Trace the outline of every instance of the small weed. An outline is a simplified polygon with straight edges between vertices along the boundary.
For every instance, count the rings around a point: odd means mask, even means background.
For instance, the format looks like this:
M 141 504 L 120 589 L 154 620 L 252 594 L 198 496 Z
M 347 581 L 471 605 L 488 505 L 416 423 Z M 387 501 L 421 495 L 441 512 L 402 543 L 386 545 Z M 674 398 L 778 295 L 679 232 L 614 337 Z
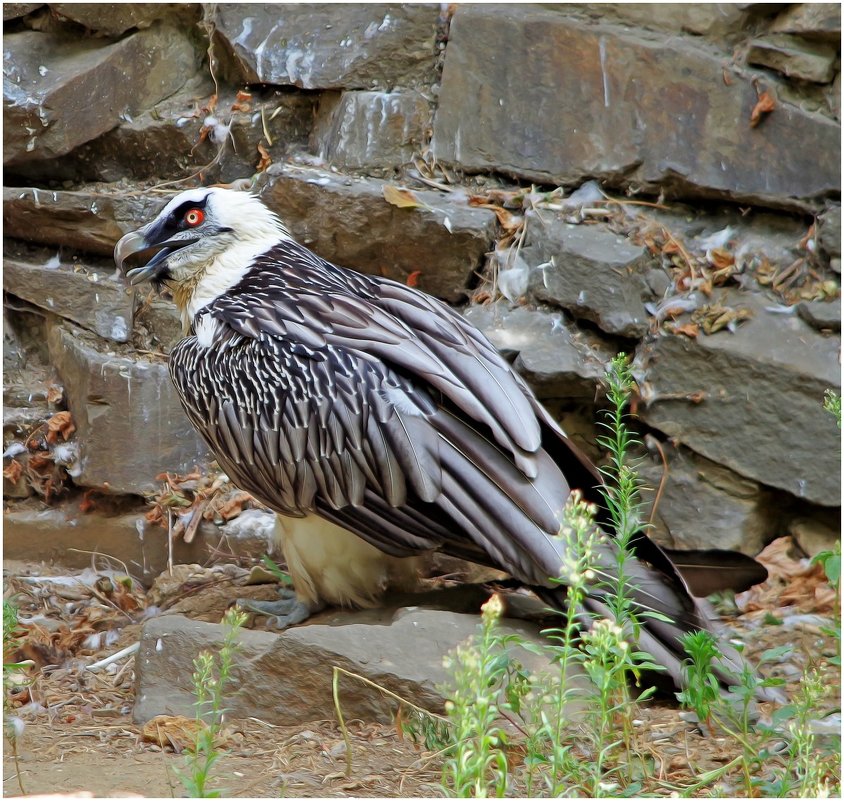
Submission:
M 265 569 L 274 576 L 281 586 L 288 587 L 292 587 L 293 583 L 290 575 L 281 568 L 275 561 L 271 559 L 269 555 L 265 554 L 261 557 L 261 561 Z
M 841 608 L 840 585 L 841 561 L 841 545 L 838 541 L 832 549 L 820 552 L 812 558 L 811 564 L 820 564 L 835 594 L 834 609 L 834 626 L 824 628 L 824 633 L 834 637 L 838 644 L 838 654 L 833 661 L 837 665 L 841 665 Z
M 7 661 L 18 646 L 21 632 L 18 620 L 18 608 L 12 600 L 3 599 L 3 705 L 4 717 L 3 732 L 10 746 L 15 764 L 18 784 L 22 795 L 26 794 L 23 784 L 19 761 L 18 744 L 24 729 L 24 722 L 12 713 L 9 702 L 12 683 L 18 686 L 27 681 L 22 675 L 33 665 L 31 660 L 16 662 Z
M 226 629 L 222 646 L 217 657 L 206 651 L 201 652 L 194 660 L 193 686 L 195 698 L 196 718 L 200 724 L 193 747 L 186 755 L 185 771 L 177 770 L 178 777 L 190 797 L 201 798 L 222 798 L 222 791 L 209 786 L 212 768 L 222 755 L 217 744 L 222 735 L 225 710 L 224 705 L 224 690 L 231 677 L 234 656 L 237 650 L 237 635 L 247 618 L 245 613 L 233 608 L 224 613 L 223 623 Z
M 701 630 L 694 632 L 687 632 L 682 639 L 683 648 L 690 657 L 684 669 L 687 687 L 676 695 L 681 704 L 695 712 L 700 722 L 710 726 L 712 709 L 720 697 L 720 686 L 712 665 L 720 655 L 716 640 L 710 632 Z
M 842 422 L 841 396 L 831 389 L 826 389 L 824 396 L 824 400 L 823 407 L 835 417 L 839 428 L 841 428 Z
M 559 583 L 566 586 L 566 608 L 560 626 L 542 632 L 549 640 L 541 647 L 519 640 L 521 647 L 545 655 L 557 667 L 552 675 L 532 679 L 520 672 L 518 688 L 510 688 L 503 671 L 502 639 L 493 630 L 497 615 L 485 614 L 481 638 L 471 649 L 459 648 L 451 662 L 457 686 L 448 714 L 455 724 L 457 743 L 454 756 L 448 760 L 443 780 L 456 795 L 503 793 L 508 786 L 505 736 L 497 722 L 498 715 L 510 712 L 521 719 L 525 753 L 522 772 L 527 794 L 607 796 L 638 794 L 644 769 L 631 748 L 636 703 L 628 689 L 642 668 L 658 669 L 649 656 L 636 648 L 641 615 L 654 614 L 639 610 L 628 560 L 634 559 L 627 548 L 643 527 L 638 477 L 628 462 L 634 440 L 625 422 L 625 410 L 634 384 L 626 356 L 621 355 L 612 361 L 607 378 L 610 407 L 601 443 L 611 455 L 605 474 L 604 498 L 615 531 L 612 546 L 595 524 L 596 509 L 573 492 L 564 511 L 564 524 L 558 536 L 566 542 Z M 585 612 L 586 596 L 599 596 L 611 619 Z M 573 671 L 585 673 L 586 681 L 572 682 Z
M 502 652 L 501 639 L 495 629 L 503 609 L 499 596 L 495 595 L 482 607 L 481 631 L 477 644 L 458 646 L 446 660 L 446 667 L 452 669 L 457 688 L 446 705 L 447 715 L 454 724 L 455 745 L 453 751 L 446 758 L 443 770 L 443 785 L 455 797 L 504 797 L 507 788 L 508 766 L 505 750 L 507 738 L 500 724 L 499 696 L 506 670 L 506 654 Z
M 450 721 L 446 718 L 424 709 L 382 686 L 365 677 L 334 665 L 333 669 L 332 690 L 335 709 L 346 749 L 346 775 L 351 776 L 353 764 L 352 745 L 340 699 L 340 676 L 345 675 L 378 690 L 385 696 L 398 702 L 396 717 L 397 726 L 403 734 L 407 734 L 414 743 L 422 741 L 428 750 L 447 751 L 453 744 Z
M 633 724 L 638 704 L 648 693 L 633 698 L 631 691 L 642 669 L 659 669 L 636 645 L 643 620 L 661 616 L 638 603 L 629 547 L 644 528 L 638 476 L 628 456 L 635 441 L 626 423 L 626 408 L 634 383 L 627 358 L 621 354 L 612 361 L 607 376 L 609 406 L 600 443 L 610 453 L 602 490 L 616 549 L 595 524 L 595 510 L 573 492 L 565 511 L 561 533 L 566 545 L 559 583 L 565 586 L 567 604 L 558 627 L 543 631 L 547 642 L 537 645 L 495 631 L 500 610 L 495 599 L 486 605 L 477 641 L 455 650 L 450 663 L 456 686 L 447 710 L 455 731 L 442 776 L 445 791 L 456 796 L 489 796 L 523 788 L 527 796 L 621 797 L 644 794 L 644 779 L 681 796 L 733 794 L 736 778 L 747 797 L 831 795 L 839 790 L 838 759 L 823 760 L 810 724 L 827 691 L 817 669 L 806 668 L 800 692 L 791 705 L 775 710 L 769 723 L 756 721 L 757 699 L 763 690 L 783 683 L 782 679 L 761 677 L 746 663 L 732 688 L 723 691 L 713 669 L 722 656 L 716 637 L 704 630 L 684 636 L 686 689 L 677 695 L 684 706 L 693 709 L 704 728 L 733 742 L 731 758 L 720 767 L 696 775 L 681 787 L 654 778 L 655 765 L 645 755 Z M 537 677 L 513 668 L 504 647 L 514 641 L 529 651 L 543 655 L 554 665 L 554 672 Z M 817 555 L 836 591 L 840 580 L 840 549 Z M 791 646 L 764 651 L 758 662 L 779 663 Z M 840 398 L 828 392 L 826 407 L 840 418 Z M 508 741 L 504 720 L 515 725 L 523 739 Z M 597 598 L 605 616 L 586 611 Z M 522 750 L 522 764 L 508 757 Z M 575 669 L 586 678 L 572 681 Z

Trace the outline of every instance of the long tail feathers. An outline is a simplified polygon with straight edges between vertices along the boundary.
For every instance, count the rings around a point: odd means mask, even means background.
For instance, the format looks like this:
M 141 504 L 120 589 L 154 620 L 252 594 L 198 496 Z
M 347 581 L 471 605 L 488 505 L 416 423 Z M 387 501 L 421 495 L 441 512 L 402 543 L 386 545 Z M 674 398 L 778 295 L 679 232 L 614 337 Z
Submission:
M 713 593 L 728 590 L 742 592 L 766 580 L 768 573 L 763 565 L 751 557 L 737 552 L 716 549 L 708 550 L 692 550 L 688 551 L 663 549 L 678 569 L 694 595 L 700 598 L 707 597 Z

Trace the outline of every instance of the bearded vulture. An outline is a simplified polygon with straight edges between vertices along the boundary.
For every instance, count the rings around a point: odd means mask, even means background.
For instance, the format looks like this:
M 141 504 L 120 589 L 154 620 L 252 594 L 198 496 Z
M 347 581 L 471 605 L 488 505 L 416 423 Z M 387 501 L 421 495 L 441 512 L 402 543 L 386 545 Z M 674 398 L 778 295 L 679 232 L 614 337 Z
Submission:
M 407 285 L 335 266 L 294 241 L 282 222 L 256 196 L 221 188 L 199 188 L 176 195 L 152 222 L 118 241 L 114 259 L 133 285 L 148 281 L 171 294 L 182 315 L 185 337 L 170 353 L 170 373 L 188 417 L 233 482 L 278 513 L 284 553 L 296 594 L 273 607 L 278 627 L 299 622 L 326 603 L 356 605 L 375 604 L 386 585 L 412 574 L 413 558 L 434 550 L 502 570 L 557 609 L 564 609 L 566 588 L 557 582 L 569 543 L 561 532 L 563 510 L 573 487 L 598 504 L 599 476 L 493 345 L 455 310 Z M 676 687 L 682 685 L 680 634 L 715 625 L 667 553 L 642 533 L 635 540 L 627 574 L 637 609 L 660 612 L 662 617 L 643 617 L 639 646 L 664 667 Z M 616 571 L 617 544 L 603 532 L 596 555 L 598 575 Z M 611 618 L 601 583 L 595 583 L 584 605 L 593 614 Z M 721 677 L 726 685 L 742 658 L 722 639 Z

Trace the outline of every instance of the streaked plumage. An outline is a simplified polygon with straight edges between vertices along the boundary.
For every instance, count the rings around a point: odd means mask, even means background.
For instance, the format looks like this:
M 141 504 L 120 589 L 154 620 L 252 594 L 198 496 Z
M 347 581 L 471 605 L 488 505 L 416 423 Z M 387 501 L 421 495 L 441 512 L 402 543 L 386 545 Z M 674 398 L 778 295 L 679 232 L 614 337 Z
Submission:
M 559 534 L 563 509 L 573 486 L 593 498 L 598 476 L 495 348 L 456 311 L 410 287 L 334 266 L 293 241 L 285 229 L 257 199 L 220 189 L 189 191 L 172 200 L 153 223 L 121 241 L 115 252 L 119 265 L 137 253 L 148 264 L 128 274 L 169 288 L 182 311 L 188 335 L 171 352 L 170 371 L 186 412 L 233 481 L 286 518 L 321 518 L 353 533 L 390 557 L 410 557 L 434 550 L 500 568 L 559 607 L 565 595 L 548 577 L 557 576 L 568 544 Z M 675 683 L 680 684 L 678 633 L 709 626 L 706 613 L 666 554 L 642 534 L 634 545 L 638 559 L 629 566 L 634 597 L 642 607 L 664 613 L 673 623 L 646 619 L 640 645 L 667 667 Z M 599 554 L 600 572 L 611 573 L 616 566 L 615 543 L 604 536 Z M 317 596 L 324 566 L 302 579 Z M 586 606 L 608 615 L 597 587 Z M 195 227 L 185 224 L 186 212 L 201 209 L 203 222 Z

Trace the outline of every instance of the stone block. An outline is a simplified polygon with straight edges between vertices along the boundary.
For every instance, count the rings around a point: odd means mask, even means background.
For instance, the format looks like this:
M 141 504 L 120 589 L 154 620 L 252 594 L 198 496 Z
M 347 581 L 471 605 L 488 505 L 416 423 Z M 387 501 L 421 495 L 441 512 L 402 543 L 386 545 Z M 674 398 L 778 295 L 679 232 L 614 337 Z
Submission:
M 307 89 L 363 89 L 388 88 L 433 80 L 436 53 L 435 38 L 440 10 L 436 4 L 285 4 L 221 3 L 216 6 L 215 24 L 218 40 L 229 53 L 232 62 L 229 71 L 232 82 L 291 85 Z
M 823 551 L 833 550 L 841 542 L 841 533 L 840 518 L 837 526 L 814 518 L 797 518 L 790 523 L 789 532 L 806 555 L 812 557 Z
M 833 203 L 818 216 L 818 243 L 824 252 L 833 257 L 840 257 L 841 253 L 841 206 Z
M 104 350 L 97 338 L 70 324 L 53 325 L 49 334 L 50 357 L 64 385 L 66 400 L 76 426 L 76 437 L 79 444 L 77 485 L 104 488 L 113 493 L 148 494 L 158 487 L 155 477 L 163 471 L 186 472 L 209 461 L 208 451 L 186 418 L 171 382 L 166 363 L 146 361 Z
M 146 29 L 154 22 L 161 19 L 169 19 L 185 24 L 198 21 L 201 16 L 202 8 L 201 3 L 49 3 L 51 11 L 63 18 L 77 23 L 102 36 L 119 36 L 133 28 Z
M 25 16 L 37 9 L 42 7 L 43 3 L 3 3 L 3 20 L 4 22 Z
M 413 191 L 420 205 L 413 208 L 399 208 L 384 200 L 384 181 L 354 179 L 326 171 L 278 164 L 270 167 L 262 178 L 261 196 L 289 227 L 294 237 L 322 257 L 339 265 L 405 282 L 414 272 L 417 287 L 427 292 L 450 301 L 461 300 L 471 276 L 479 267 L 495 236 L 495 214 L 489 210 L 473 208 L 432 191 Z
M 148 584 L 168 567 L 168 534 L 166 529 L 145 520 L 146 509 L 142 506 L 114 514 L 97 511 L 81 514 L 77 501 L 68 501 L 49 508 L 32 508 L 28 505 L 11 505 L 4 510 L 4 557 L 31 563 L 46 562 L 70 568 L 83 568 L 91 566 L 91 551 L 121 560 L 133 575 Z M 193 541 L 188 545 L 181 537 L 173 539 L 172 548 L 174 564 L 206 563 L 210 548 L 218 547 L 221 536 L 226 536 L 230 552 L 235 556 L 256 558 L 267 551 L 267 537 L 255 531 L 248 533 L 249 524 L 238 517 L 219 527 L 207 522 L 201 524 Z
M 813 43 L 788 34 L 771 34 L 754 39 L 750 42 L 747 55 L 747 64 L 767 67 L 781 73 L 787 77 L 818 83 L 829 83 L 835 75 L 835 67 L 838 54 L 833 46 L 822 43 Z
M 486 306 L 471 306 L 464 310 L 464 316 L 484 333 L 499 350 L 508 355 L 516 355 L 514 366 L 541 399 L 563 398 L 594 399 L 596 390 L 605 372 L 606 365 L 613 355 L 608 348 L 587 332 L 577 330 L 559 311 L 531 309 L 523 307 L 509 308 L 504 302 Z
M 735 290 L 713 297 L 727 307 L 748 307 L 754 316 L 731 333 L 726 330 L 692 340 L 683 336 L 660 336 L 642 346 L 637 356 L 643 367 L 642 383 L 647 386 L 646 406 L 639 411 L 643 421 L 704 456 L 766 486 L 779 488 L 808 501 L 827 506 L 840 506 L 840 436 L 834 419 L 821 407 L 825 389 L 840 387 L 839 336 L 823 336 L 796 315 L 772 314 L 764 309 L 770 303 L 763 297 Z
M 3 192 L 3 219 L 5 236 L 45 245 L 70 248 L 88 253 L 111 257 L 116 243 L 121 236 L 154 218 L 168 199 L 158 194 L 139 191 L 118 192 L 105 184 L 78 191 L 52 191 L 34 188 L 20 188 L 4 187 Z
M 198 57 L 192 45 L 183 34 L 173 28 L 157 26 L 133 34 L 113 43 L 36 31 L 23 31 L 4 36 L 4 165 L 60 156 L 114 128 L 125 118 L 151 106 L 179 89 L 198 66 Z M 96 103 L 96 113 L 92 112 L 92 103 Z
M 111 182 L 128 177 L 143 180 L 192 174 L 202 169 L 205 182 L 227 182 L 252 174 L 261 157 L 256 146 L 260 141 L 274 161 L 281 161 L 292 147 L 302 148 L 307 144 L 317 99 L 312 95 L 257 88 L 251 89 L 252 99 L 238 103 L 235 92 L 221 86 L 213 117 L 218 123 L 217 135 L 202 137 L 207 115 L 199 112 L 200 98 L 210 98 L 215 92 L 213 84 L 194 79 L 176 94 L 158 104 L 154 108 L 122 121 L 118 127 L 58 158 L 15 165 L 14 174 L 23 181 L 40 182 L 71 181 L 75 183 L 100 181 Z M 227 126 L 231 135 L 215 142 Z M 269 145 L 264 133 L 264 127 L 274 143 Z M 212 164 L 221 148 L 222 156 Z M 231 110 L 236 103 L 241 109 Z
M 603 3 L 591 6 L 591 15 L 602 19 L 615 18 L 627 24 L 655 30 L 663 30 L 675 33 L 687 33 L 712 37 L 728 37 L 734 39 L 740 36 L 747 25 L 752 10 L 736 3 Z
M 421 149 L 429 123 L 431 111 L 428 103 L 420 93 L 413 91 L 389 92 L 344 92 L 338 96 L 330 96 L 322 101 L 311 139 L 311 150 L 328 162 L 341 169 L 393 169 L 409 161 L 413 154 Z
M 667 443 L 662 446 L 668 462 L 668 472 L 654 522 L 654 535 L 658 541 L 678 550 L 710 549 L 714 548 L 737 551 L 752 555 L 757 554 L 778 531 L 779 519 L 772 492 L 724 467 L 684 449 L 673 448 Z M 655 454 L 637 465 L 637 471 L 643 480 L 646 519 L 650 518 L 650 509 L 663 474 L 662 460 Z
M 776 4 L 784 11 L 774 20 L 770 31 L 798 34 L 807 38 L 826 40 L 840 43 L 841 31 L 841 8 L 839 3 L 799 3 L 786 5 Z
M 445 699 L 440 688 L 449 678 L 442 661 L 447 652 L 476 634 L 480 616 L 414 608 L 404 610 L 333 613 L 330 624 L 313 623 L 277 634 L 242 629 L 238 635 L 240 650 L 234 664 L 232 688 L 226 700 L 229 718 L 255 717 L 272 724 L 288 726 L 335 717 L 332 693 L 333 665 L 357 674 L 432 712 L 442 710 Z M 219 650 L 224 631 L 221 625 L 194 621 L 174 614 L 148 620 L 142 629 L 140 649 L 135 659 L 136 681 L 135 721 L 141 724 L 159 714 L 192 716 L 195 700 L 191 688 L 192 661 L 201 649 Z M 371 686 L 342 675 L 340 682 L 340 697 L 345 717 L 388 722 L 393 719 L 396 703 Z M 503 619 L 501 633 L 517 633 L 534 642 L 539 640 L 539 626 Z M 549 666 L 545 658 L 514 648 L 520 661 L 535 671 Z
M 80 265 L 60 264 L 49 261 L 39 264 L 14 258 L 4 257 L 3 290 L 78 324 L 104 338 L 120 342 L 128 342 L 132 329 L 134 292 L 128 293 L 122 283 L 114 280 L 114 271 Z
M 436 157 L 474 172 L 494 171 L 541 183 L 576 184 L 588 177 L 598 177 L 620 187 L 633 186 L 656 193 L 662 189 L 685 196 L 728 198 L 774 207 L 805 209 L 807 205 L 840 190 L 840 124 L 782 101 L 759 126 L 750 127 L 750 114 L 759 99 L 750 74 L 730 70 L 726 83 L 724 58 L 682 36 L 648 37 L 614 27 L 588 25 L 549 10 L 529 6 L 459 5 L 452 20 L 432 143 Z
M 828 301 L 805 301 L 798 304 L 797 314 L 814 328 L 820 331 L 830 331 L 841 332 L 841 301 L 839 297 Z
M 590 320 L 607 333 L 631 337 L 639 337 L 648 331 L 648 316 L 644 304 L 654 296 L 645 279 L 652 263 L 645 247 L 635 245 L 624 237 L 601 226 L 569 224 L 543 214 L 541 222 L 535 211 L 526 215 L 528 231 L 522 257 L 535 268 L 530 276 L 529 293 L 533 298 L 565 309 L 576 317 Z

